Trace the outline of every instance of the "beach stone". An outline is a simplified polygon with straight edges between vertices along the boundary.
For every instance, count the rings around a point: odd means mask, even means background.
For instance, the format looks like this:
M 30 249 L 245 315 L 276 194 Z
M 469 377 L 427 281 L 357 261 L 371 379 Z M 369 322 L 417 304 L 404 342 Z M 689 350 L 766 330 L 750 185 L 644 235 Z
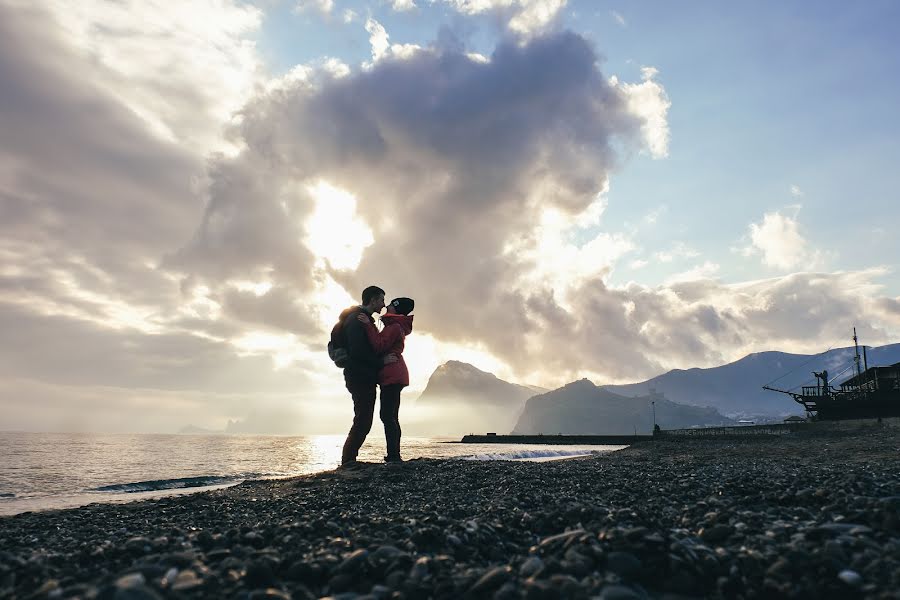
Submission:
M 123 589 L 140 586 L 146 583 L 146 577 L 141 573 L 129 573 L 118 578 L 115 582 L 115 587 L 118 589 Z
M 49 579 L 34 592 L 35 596 L 47 595 L 48 596 L 52 594 L 61 593 L 62 592 L 59 581 L 55 579 Z
M 272 588 L 267 588 L 265 589 L 259 589 L 251 591 L 248 597 L 248 600 L 292 600 L 292 595 L 278 589 Z
M 493 594 L 492 599 L 495 600 L 519 600 L 521 597 L 515 584 L 511 581 L 507 581 Z
M 178 573 L 170 588 L 173 591 L 186 591 L 194 589 L 203 585 L 203 582 L 194 570 L 190 569 L 186 569 Z
M 244 580 L 247 586 L 253 588 L 262 588 L 272 586 L 277 582 L 272 568 L 269 563 L 263 560 L 254 560 L 247 564 Z
M 227 548 L 216 548 L 206 553 L 207 560 L 216 562 L 221 560 L 231 555 L 231 550 Z
M 579 529 L 570 531 L 550 536 L 542 540 L 539 544 L 539 548 L 545 549 L 558 544 L 563 544 L 569 540 L 585 533 L 584 529 Z
M 855 571 L 848 569 L 844 569 L 838 573 L 838 579 L 847 585 L 854 588 L 861 587 L 863 583 L 863 579 L 861 575 Z
M 174 567 L 169 568 L 161 579 L 161 583 L 163 587 L 171 586 L 174 582 L 178 574 L 179 570 Z
M 707 528 L 703 528 L 700 532 L 700 538 L 707 543 L 719 543 L 729 538 L 733 534 L 733 529 L 731 526 L 724 524 L 716 524 Z
M 347 592 L 352 588 L 355 582 L 355 578 L 353 575 L 346 573 L 339 573 L 330 579 L 328 584 L 330 589 L 334 592 Z
M 344 572 L 352 574 L 357 572 L 364 568 L 367 562 L 370 552 L 365 549 L 360 549 L 353 552 L 344 559 L 337 568 L 337 572 Z
M 622 552 L 611 552 L 607 555 L 606 566 L 607 569 L 626 579 L 635 578 L 640 572 L 642 567 L 642 563 L 637 557 L 630 553 Z
M 478 595 L 488 593 L 498 588 L 510 578 L 512 574 L 512 569 L 508 566 L 502 566 L 493 568 L 480 577 L 470 589 L 468 593 Z
M 550 577 L 550 584 L 565 598 L 572 598 L 577 597 L 580 588 L 579 581 L 573 576 L 565 574 L 555 574 Z
M 539 556 L 531 556 L 522 564 L 519 571 L 519 575 L 524 578 L 532 577 L 539 573 L 544 567 L 544 562 Z
M 150 539 L 142 536 L 132 537 L 125 541 L 125 549 L 134 554 L 140 554 L 152 551 L 152 543 Z
M 825 537 L 830 536 L 838 536 L 844 534 L 853 535 L 861 533 L 870 533 L 871 529 L 863 525 L 843 522 L 830 522 L 818 526 L 809 531 L 810 534 L 817 535 Z
M 156 591 L 142 584 L 134 586 L 120 589 L 116 589 L 112 596 L 112 600 L 162 600 L 162 597 Z
M 642 600 L 645 596 L 626 586 L 615 584 L 611 584 L 603 587 L 599 596 L 599 600 Z
M 633 527 L 625 530 L 624 535 L 625 539 L 629 542 L 633 544 L 642 540 L 648 533 L 648 529 L 645 527 Z
M 403 571 L 396 570 L 389 573 L 385 579 L 385 584 L 393 589 L 399 589 L 403 584 L 406 580 L 407 576 Z
M 430 570 L 431 560 L 428 556 L 423 556 L 416 560 L 409 572 L 409 578 L 414 581 L 420 580 L 428 576 Z
M 558 596 L 555 592 L 550 584 L 546 581 L 530 578 L 522 582 L 526 600 L 549 600 Z
M 184 568 L 190 566 L 197 558 L 197 554 L 192 551 L 184 551 L 180 552 L 176 552 L 165 555 L 160 562 L 173 565 L 179 568 Z
M 207 548 L 212 546 L 214 542 L 213 536 L 207 530 L 202 530 L 197 534 L 196 539 L 197 543 L 203 548 Z
M 405 553 L 393 545 L 383 545 L 378 547 L 375 551 L 371 553 L 370 560 L 373 562 L 383 562 L 392 560 Z

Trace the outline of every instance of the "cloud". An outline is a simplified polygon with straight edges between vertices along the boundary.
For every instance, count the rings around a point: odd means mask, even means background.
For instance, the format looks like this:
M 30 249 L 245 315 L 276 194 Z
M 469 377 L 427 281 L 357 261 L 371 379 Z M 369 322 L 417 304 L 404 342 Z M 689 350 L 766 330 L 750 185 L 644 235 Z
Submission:
M 800 188 L 800 187 L 794 184 L 793 183 L 790 187 L 790 192 L 793 197 L 798 198 L 804 196 L 803 192 Z
M 718 273 L 721 266 L 710 261 L 704 261 L 703 263 L 692 268 L 686 271 L 681 272 L 666 278 L 665 284 L 669 285 L 700 280 L 706 280 L 711 278 Z
M 190 0 L 174 4 L 161 0 L 108 2 L 101 0 L 86 0 L 75 4 L 61 0 L 39 3 L 14 3 L 17 21 L 43 22 L 45 34 L 51 32 L 62 52 L 60 60 L 79 60 L 81 78 L 96 90 L 138 116 L 155 136 L 199 152 L 223 148 L 221 125 L 229 120 L 251 95 L 262 74 L 252 37 L 261 24 L 262 12 L 247 3 L 224 0 Z
M 744 255 L 761 254 L 763 263 L 768 266 L 783 270 L 788 270 L 797 268 L 806 269 L 815 269 L 821 261 L 821 254 L 813 250 L 801 232 L 796 213 L 800 210 L 796 207 L 794 216 L 783 215 L 779 211 L 764 214 L 762 221 L 758 223 L 752 223 L 749 228 L 750 245 L 744 248 Z
M 639 141 L 643 119 L 629 111 L 625 97 L 596 69 L 597 56 L 582 38 L 570 32 L 537 38 L 526 44 L 501 44 L 487 62 L 474 60 L 461 51 L 425 49 L 403 58 L 385 54 L 386 33 L 370 20 L 378 61 L 363 70 L 339 79 L 321 73 L 316 80 L 299 82 L 291 89 L 258 97 L 244 109 L 240 132 L 246 150 L 240 156 L 218 160 L 210 172 L 212 187 L 205 217 L 192 242 L 171 264 L 212 289 L 226 278 L 287 280 L 296 296 L 311 298 L 312 286 L 302 280 L 333 277 L 352 294 L 371 282 L 382 283 L 391 294 L 407 293 L 428 306 L 440 306 L 453 281 L 453 295 L 478 303 L 463 311 L 467 322 L 420 315 L 424 330 L 449 343 L 481 342 L 513 363 L 537 359 L 516 340 L 516 310 L 524 310 L 535 297 L 566 293 L 533 276 L 548 267 L 535 257 L 542 237 L 534 225 L 550 210 L 560 215 L 554 252 L 574 257 L 572 279 L 596 277 L 631 246 L 625 237 L 600 231 L 577 244 L 565 241 L 568 229 L 596 225 L 602 211 L 596 202 L 616 161 L 612 140 Z M 356 210 L 375 240 L 365 249 L 357 270 L 317 269 L 314 253 L 295 247 L 299 228 L 312 217 L 314 204 L 307 187 L 320 180 L 356 199 Z M 516 253 L 506 252 L 512 240 L 525 240 Z M 348 229 L 335 234 L 355 237 Z
M 142 6 L 134 5 L 135 22 L 126 21 L 128 2 L 110 8 L 117 26 L 107 32 L 98 4 L 78 4 L 66 15 L 63 4 L 0 4 L 0 220 L 0 398 L 6 427 L 82 419 L 90 427 L 171 429 L 190 423 L 219 428 L 236 419 L 258 428 L 302 417 L 296 431 L 342 430 L 351 415 L 339 373 L 324 356 L 323 337 L 338 311 L 371 282 L 417 300 L 416 330 L 407 347 L 419 381 L 438 359 L 470 357 L 507 377 L 552 385 L 587 375 L 600 382 L 638 379 L 672 367 L 710 366 L 762 348 L 815 349 L 854 321 L 870 342 L 885 341 L 900 327 L 896 299 L 885 297 L 879 283 L 887 271 L 797 274 L 735 286 L 709 279 L 710 270 L 671 285 L 611 287 L 608 275 L 634 253 L 632 236 L 605 223 L 609 182 L 632 148 L 651 148 L 661 111 L 642 108 L 631 88 L 603 76 L 595 50 L 577 33 L 559 32 L 504 41 L 486 58 L 453 45 L 419 48 L 386 43 L 376 60 L 357 68 L 330 60 L 297 67 L 280 79 L 260 84 L 252 39 L 260 15 L 244 3 L 185 4 L 192 12 L 167 11 L 149 3 L 155 19 L 144 36 Z M 189 60 L 193 51 L 210 52 L 211 66 Z M 160 57 L 179 63 L 169 78 Z
M 348 24 L 356 20 L 358 16 L 356 12 L 351 9 L 345 9 L 342 14 L 342 19 L 345 24 Z
M 597 56 L 580 35 L 561 33 L 499 46 L 487 61 L 471 59 L 463 50 L 425 48 L 404 59 L 387 54 L 367 68 L 338 79 L 323 75 L 276 94 L 259 97 L 246 108 L 240 131 L 247 149 L 241 156 L 221 161 L 207 215 L 230 232 L 233 217 L 250 224 L 278 201 L 267 189 L 303 189 L 312 181 L 324 181 L 356 199 L 356 217 L 371 230 L 372 243 L 364 248 L 357 268 L 317 270 L 315 260 L 302 264 L 312 277 L 332 278 L 351 295 L 371 283 L 381 284 L 391 294 L 417 298 L 417 333 L 447 344 L 477 348 L 506 364 L 514 376 L 553 386 L 584 375 L 602 382 L 633 380 L 676 367 L 709 366 L 738 358 L 740 352 L 787 346 L 815 349 L 823 328 L 802 317 L 792 324 L 782 310 L 830 315 L 834 323 L 842 323 L 880 273 L 793 276 L 745 287 L 728 286 L 712 279 L 719 266 L 707 261 L 658 288 L 635 285 L 615 289 L 607 284 L 608 273 L 633 250 L 630 237 L 603 227 L 608 179 L 618 164 L 614 147 L 644 144 L 646 118 L 634 112 L 627 92 L 597 71 Z M 227 184 L 231 168 L 267 183 L 261 194 L 248 184 L 237 211 L 227 202 L 220 210 L 217 196 L 233 197 Z M 314 203 L 306 197 L 289 221 L 309 220 Z M 274 263 L 279 257 L 261 246 L 259 263 Z M 191 275 L 213 287 L 215 279 L 201 268 Z M 686 245 L 673 249 L 684 257 L 696 256 Z M 338 231 L 350 240 L 360 235 Z
M 365 25 L 365 29 L 370 35 L 369 41 L 372 48 L 372 53 L 373 59 L 377 61 L 380 58 L 386 53 L 390 45 L 388 41 L 389 37 L 384 27 L 376 20 L 369 18 Z
M 635 270 L 642 269 L 650 263 L 644 259 L 633 259 L 629 264 L 629 268 Z
M 415 44 L 390 44 L 388 34 L 384 27 L 376 20 L 369 18 L 365 25 L 365 29 L 370 35 L 369 41 L 372 48 L 373 61 L 377 61 L 389 56 L 402 59 L 411 57 L 423 48 Z M 367 68 L 372 65 L 366 62 L 362 67 Z
M 392 0 L 391 6 L 394 11 L 403 12 L 415 10 L 417 7 L 414 0 Z
M 312 11 L 317 12 L 323 15 L 330 15 L 334 8 L 334 0 L 297 0 L 295 7 L 296 12 L 303 12 Z
M 553 26 L 559 14 L 566 5 L 568 0 L 443 0 L 462 14 L 471 15 L 490 13 L 496 17 L 513 33 L 527 37 L 545 32 Z
M 623 27 L 627 27 L 626 20 L 622 14 L 614 10 L 609 10 L 610 14 L 614 20 L 619 26 Z
M 131 428 L 139 418 L 181 427 L 177 398 L 202 399 L 210 421 L 224 415 L 217 401 L 227 394 L 287 394 L 311 385 L 305 367 L 274 369 L 275 353 L 241 351 L 234 343 L 252 329 L 311 332 L 319 326 L 301 309 L 289 310 L 294 299 L 283 279 L 261 298 L 240 293 L 227 281 L 217 291 L 182 279 L 162 267 L 163 258 L 189 241 L 202 214 L 206 153 L 222 146 L 222 125 L 252 87 L 230 95 L 232 81 L 212 82 L 210 78 L 246 75 L 245 66 L 257 64 L 243 38 L 258 18 L 253 10 L 214 2 L 204 20 L 198 4 L 180 3 L 177 9 L 163 10 L 153 3 L 116 3 L 104 21 L 98 2 L 64 6 L 60 4 L 0 4 L 0 130 L 0 315 L 5 341 L 0 358 L 4 425 L 11 427 L 39 423 L 37 405 L 43 401 L 46 414 L 81 416 L 87 427 L 94 417 L 131 414 Z M 165 59 L 176 65 L 167 71 L 157 63 Z M 296 346 L 305 350 L 308 338 L 298 336 Z M 139 22 L 155 6 L 153 19 Z M 303 361 L 315 365 L 318 352 Z M 196 50 L 200 62 L 187 59 Z
M 642 132 L 646 147 L 652 157 L 657 158 L 664 158 L 668 156 L 668 148 L 670 137 L 667 116 L 671 103 L 665 90 L 654 78 L 658 75 L 658 70 L 653 67 L 643 67 L 641 71 L 643 80 L 640 84 L 620 83 L 615 75 L 611 79 L 612 84 L 620 89 L 626 96 L 629 109 L 632 113 L 641 117 L 643 121 Z
M 658 251 L 654 253 L 654 259 L 662 263 L 670 263 L 677 259 L 694 258 L 699 256 L 699 252 L 683 242 L 677 242 L 667 250 Z

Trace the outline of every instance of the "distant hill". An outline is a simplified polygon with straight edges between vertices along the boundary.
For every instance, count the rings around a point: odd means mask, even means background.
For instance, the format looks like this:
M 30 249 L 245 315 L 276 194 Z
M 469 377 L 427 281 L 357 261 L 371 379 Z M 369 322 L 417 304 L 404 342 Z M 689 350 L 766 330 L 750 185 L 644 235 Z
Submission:
M 417 430 L 428 431 L 477 432 L 494 431 L 505 433 L 513 426 L 526 400 L 535 394 L 547 390 L 534 386 L 525 386 L 507 382 L 470 364 L 458 361 L 448 361 L 437 368 L 431 376 L 425 388 L 415 403 L 415 410 L 420 418 Z
M 658 395 L 635 398 L 622 396 L 597 386 L 585 378 L 547 393 L 531 397 L 527 402 L 513 430 L 514 434 L 618 434 L 647 433 L 653 429 L 653 408 L 651 401 L 655 402 L 656 422 L 664 429 L 686 428 L 698 426 L 734 424 L 733 420 L 726 418 L 714 409 L 678 404 Z
M 683 404 L 714 407 L 723 414 L 734 417 L 782 416 L 802 413 L 802 408 L 787 395 L 764 390 L 762 386 L 776 380 L 772 385 L 781 389 L 791 389 L 804 384 L 814 385 L 813 370 L 820 371 L 825 367 L 837 384 L 851 376 L 850 371 L 838 376 L 843 368 L 853 363 L 854 347 L 847 347 L 829 351 L 820 355 L 792 354 L 772 351 L 751 354 L 735 362 L 709 369 L 674 370 L 640 383 L 603 386 L 611 392 L 627 396 L 644 396 L 655 390 L 662 393 L 670 400 Z M 868 366 L 893 364 L 900 361 L 900 343 L 867 349 Z
M 218 434 L 223 433 L 222 431 L 212 430 L 196 426 L 189 424 L 179 429 L 178 434 L 190 435 L 213 434 Z

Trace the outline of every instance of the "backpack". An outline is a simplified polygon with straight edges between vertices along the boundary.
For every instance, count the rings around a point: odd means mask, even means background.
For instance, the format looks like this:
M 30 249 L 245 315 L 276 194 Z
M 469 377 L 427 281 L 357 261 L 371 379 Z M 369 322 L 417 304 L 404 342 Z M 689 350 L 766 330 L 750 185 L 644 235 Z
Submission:
M 349 352 L 346 346 L 346 338 L 343 331 L 343 323 L 339 320 L 335 325 L 332 330 L 330 339 L 327 345 L 328 356 L 334 362 L 335 366 L 342 369 L 347 367 L 349 362 Z

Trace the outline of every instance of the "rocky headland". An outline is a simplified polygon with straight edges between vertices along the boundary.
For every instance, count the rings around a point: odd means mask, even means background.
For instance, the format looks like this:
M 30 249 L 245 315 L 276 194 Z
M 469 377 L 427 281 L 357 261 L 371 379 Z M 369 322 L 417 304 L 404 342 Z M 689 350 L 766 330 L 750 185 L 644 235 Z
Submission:
M 129 504 L 108 504 L 0 518 L 0 598 L 317 598 L 599 598 L 620 600 L 650 598 L 900 598 L 900 427 L 867 425 L 824 427 L 784 436 L 734 439 L 682 439 L 641 443 L 612 454 L 545 463 L 414 460 L 398 465 L 366 465 L 287 480 L 249 482 L 227 489 Z

